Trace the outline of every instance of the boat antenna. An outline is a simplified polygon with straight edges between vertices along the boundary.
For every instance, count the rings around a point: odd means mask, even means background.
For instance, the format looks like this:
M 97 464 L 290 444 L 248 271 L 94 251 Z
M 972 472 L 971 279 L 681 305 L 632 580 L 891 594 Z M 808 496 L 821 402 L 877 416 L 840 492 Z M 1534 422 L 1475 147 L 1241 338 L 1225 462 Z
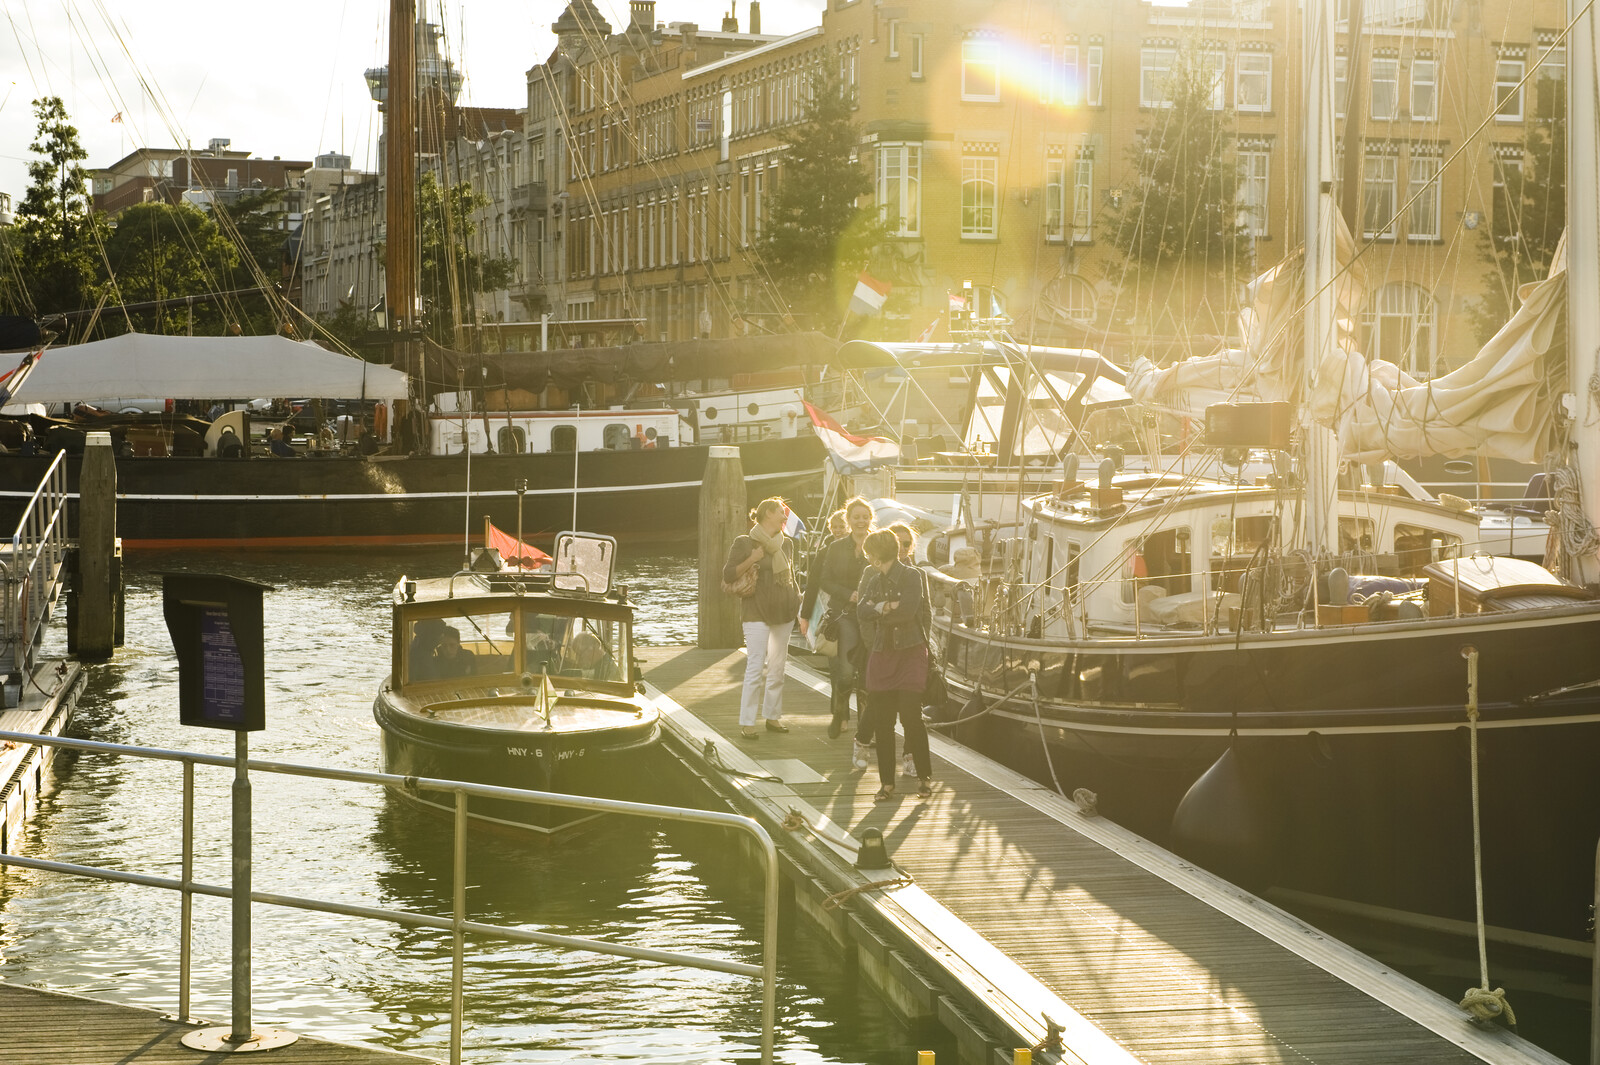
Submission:
M 579 474 L 578 469 L 580 449 L 579 433 L 581 414 L 581 403 L 574 403 L 573 410 L 575 414 L 574 423 L 574 458 L 572 523 L 570 528 L 575 531 L 579 528 L 577 515 L 578 507 Z
M 523 502 L 528 483 L 526 478 L 517 478 L 514 483 L 517 496 L 517 538 L 518 542 L 517 561 L 519 576 L 524 568 L 525 553 L 523 537 Z
M 471 453 L 469 429 L 469 416 L 467 412 L 462 412 L 461 425 L 461 440 L 466 459 L 466 479 L 464 498 L 464 540 L 463 544 L 464 556 L 463 568 L 470 568 L 471 561 L 470 552 L 471 524 L 470 508 L 471 502 Z M 464 368 L 458 365 L 458 404 L 466 391 L 464 382 L 465 372 Z

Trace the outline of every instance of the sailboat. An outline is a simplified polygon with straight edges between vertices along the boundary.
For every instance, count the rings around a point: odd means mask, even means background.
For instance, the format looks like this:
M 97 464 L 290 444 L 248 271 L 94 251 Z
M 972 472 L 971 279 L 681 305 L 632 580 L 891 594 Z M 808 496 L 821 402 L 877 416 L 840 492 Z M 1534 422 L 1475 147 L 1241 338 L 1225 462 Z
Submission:
M 1592 595 L 1600 570 L 1597 398 L 1571 383 L 1591 381 L 1600 334 L 1596 175 L 1573 170 L 1566 265 L 1527 293 L 1515 317 L 1458 378 L 1413 396 L 1341 340 L 1338 305 L 1352 278 L 1337 271 L 1332 154 L 1331 84 L 1331 4 L 1307 33 L 1308 123 L 1303 254 L 1262 279 L 1258 305 L 1301 308 L 1298 346 L 1276 352 L 1281 379 L 1263 384 L 1258 351 L 1215 355 L 1168 376 L 1224 386 L 1207 416 L 1211 444 L 1271 449 L 1278 469 L 1259 483 L 1180 485 L 1064 475 L 1056 490 L 1027 501 L 1021 535 L 996 553 L 997 575 L 971 594 L 937 577 L 946 604 L 933 623 L 954 704 L 966 703 L 960 735 L 1071 788 L 1074 768 L 1088 763 L 1124 772 L 1128 789 L 1179 797 L 1167 836 L 1177 849 L 1255 888 L 1276 886 L 1390 915 L 1471 927 L 1480 882 L 1485 923 L 1525 942 L 1586 949 L 1600 821 L 1600 604 Z M 1549 450 L 1561 501 L 1559 575 L 1533 562 L 1472 553 L 1478 519 L 1468 511 L 1406 498 L 1380 480 L 1339 479 L 1338 458 L 1376 461 L 1405 433 Z M 1596 115 L 1591 93 L 1572 92 L 1570 167 L 1591 167 Z M 1574 82 L 1594 78 L 1595 20 L 1585 13 L 1570 43 Z M 1492 419 L 1490 425 L 1407 420 L 1445 397 Z M 1155 375 L 1136 367 L 1129 391 L 1156 397 Z M 1101 808 L 1131 805 L 1146 795 L 1101 792 Z M 1257 402 L 1240 402 L 1235 386 L 1252 374 Z

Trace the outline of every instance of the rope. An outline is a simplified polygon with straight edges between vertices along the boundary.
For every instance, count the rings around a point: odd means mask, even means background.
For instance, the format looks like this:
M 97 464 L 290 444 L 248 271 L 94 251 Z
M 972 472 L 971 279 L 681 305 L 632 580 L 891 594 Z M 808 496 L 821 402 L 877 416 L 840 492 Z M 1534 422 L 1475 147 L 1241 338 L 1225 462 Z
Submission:
M 833 844 L 845 850 L 859 851 L 860 843 L 847 838 L 841 839 L 823 832 L 813 825 L 796 809 L 791 807 L 788 814 L 781 823 L 781 827 L 788 831 L 804 830 L 819 840 Z
M 1030 670 L 1029 681 L 1031 687 L 1032 703 L 1042 748 L 1055 790 L 1058 794 L 1065 794 L 1056 772 L 1048 743 L 1045 737 L 1044 728 L 1039 704 L 1040 700 L 1037 682 L 1037 673 Z
M 908 874 L 902 874 L 893 878 L 873 882 L 848 888 L 827 897 L 822 904 L 824 909 L 836 909 L 853 896 L 867 891 L 893 887 L 907 886 L 914 882 L 913 878 Z
M 986 706 L 977 712 L 948 722 L 927 722 L 926 727 L 933 729 L 947 729 L 982 717 L 997 709 L 1012 699 L 1032 682 L 1026 681 L 1009 692 L 993 703 Z M 982 694 L 978 690 L 974 694 Z
M 1478 698 L 1478 670 L 1479 652 L 1469 645 L 1461 650 L 1467 662 L 1467 699 L 1466 712 L 1469 723 L 1470 765 L 1478 952 L 1480 967 L 1481 986 L 1469 989 L 1460 1004 L 1479 1023 L 1487 1024 L 1502 1016 L 1513 1029 L 1516 1025 L 1515 1016 L 1502 988 L 1490 990 L 1487 956 L 1482 862 L 1478 732 L 1479 713 Z
M 768 773 L 755 773 L 732 768 L 723 761 L 722 754 L 713 741 L 707 739 L 702 750 L 702 756 L 708 765 L 716 769 L 725 775 L 742 777 L 750 779 L 768 781 L 781 784 L 785 782 L 778 776 Z
M 1590 557 L 1600 552 L 1600 535 L 1586 517 L 1581 504 L 1579 480 L 1576 471 L 1564 464 L 1549 470 L 1548 491 L 1553 503 L 1552 509 L 1546 513 L 1546 520 L 1558 534 L 1563 561 Z

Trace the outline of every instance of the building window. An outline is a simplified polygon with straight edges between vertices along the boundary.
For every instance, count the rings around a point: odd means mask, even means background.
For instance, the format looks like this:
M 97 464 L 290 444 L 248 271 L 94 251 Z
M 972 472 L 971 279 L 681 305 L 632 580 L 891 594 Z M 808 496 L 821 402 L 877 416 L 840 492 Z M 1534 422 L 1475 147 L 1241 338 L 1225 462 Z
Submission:
M 1239 220 L 1253 238 L 1264 238 L 1268 236 L 1268 205 L 1270 152 L 1264 148 L 1254 148 L 1239 151 Z
M 920 235 L 920 145 L 887 144 L 878 148 L 877 200 L 884 220 L 888 226 L 890 235 L 902 237 L 915 237 Z
M 1371 86 L 1370 115 L 1373 120 L 1392 120 L 1398 117 L 1398 58 L 1375 57 L 1371 62 Z
M 1564 116 L 1566 99 L 1566 48 L 1560 47 L 1550 49 L 1541 59 L 1536 72 L 1535 87 L 1535 118 L 1550 120 Z
M 1074 275 L 1068 275 L 1062 278 L 1060 289 L 1061 304 L 1059 309 L 1069 319 L 1081 322 L 1092 322 L 1096 314 L 1096 300 L 1094 287 L 1084 278 Z
M 962 43 L 962 99 L 966 101 L 997 102 L 1000 98 L 998 79 L 998 45 L 995 41 L 977 40 L 967 40 Z
M 1143 48 L 1141 53 L 1140 103 L 1143 108 L 1171 107 L 1170 84 L 1176 51 L 1170 48 Z
M 1493 233 L 1514 236 L 1520 232 L 1520 213 L 1516 208 L 1516 199 L 1522 187 L 1522 161 L 1517 148 L 1510 146 L 1497 146 L 1491 200 L 1491 224 Z
M 1523 93 L 1521 82 L 1525 73 L 1525 62 L 1521 60 L 1502 60 L 1497 61 L 1495 92 L 1497 120 L 1502 122 L 1521 121 L 1523 117 Z
M 1093 167 L 1093 158 L 1079 157 L 1074 164 L 1074 174 L 1072 212 L 1072 238 L 1075 243 L 1089 243 L 1093 240 L 1092 217 Z
M 1271 55 L 1266 53 L 1250 52 L 1239 54 L 1236 61 L 1235 94 L 1235 106 L 1238 111 L 1263 113 L 1271 111 Z
M 1066 235 L 1067 201 L 1066 172 L 1066 161 L 1058 156 L 1045 160 L 1045 238 L 1050 241 L 1063 241 Z
M 1102 78 L 1104 48 L 1099 45 L 1091 45 L 1087 47 L 1085 89 L 1085 101 L 1089 106 L 1096 107 L 1103 105 Z
M 1063 103 L 1069 106 L 1077 106 L 1082 96 L 1079 71 L 1078 45 L 1067 45 L 1061 51 L 1061 63 L 1058 69 L 1058 83 L 1057 98 Z
M 1334 105 L 1336 118 L 1342 118 L 1346 117 L 1349 99 L 1348 72 L 1348 58 L 1343 55 L 1337 55 L 1334 60 Z
M 1414 120 L 1433 120 L 1437 118 L 1437 62 L 1431 59 L 1415 59 L 1412 63 L 1411 74 L 1410 114 Z
M 922 34 L 911 34 L 910 39 L 910 77 L 914 79 L 921 79 L 923 75 L 923 43 L 924 39 Z
M 1363 210 L 1363 230 L 1367 239 L 1388 238 L 1394 235 L 1394 218 L 1396 202 L 1397 158 L 1393 153 L 1368 153 L 1365 159 Z
M 1413 376 L 1425 380 L 1432 377 L 1435 369 L 1435 307 L 1433 297 L 1424 289 L 1407 283 L 1395 282 L 1384 285 L 1371 308 L 1362 314 L 1366 328 L 1365 349 L 1374 356 L 1395 364 Z
M 887 54 L 889 58 L 898 58 L 900 54 L 899 45 L 899 19 L 890 19 L 887 23 Z
M 990 238 L 996 236 L 996 194 L 997 158 L 985 156 L 968 157 L 962 160 L 962 198 L 961 237 Z
M 1413 156 L 1409 161 L 1408 199 L 1411 203 L 1408 219 L 1408 235 L 1411 240 L 1439 240 L 1441 235 L 1440 192 L 1440 162 L 1438 158 Z
M 1219 51 L 1208 51 L 1201 55 L 1201 68 L 1205 84 L 1208 89 L 1207 108 L 1218 112 L 1225 107 L 1226 54 Z

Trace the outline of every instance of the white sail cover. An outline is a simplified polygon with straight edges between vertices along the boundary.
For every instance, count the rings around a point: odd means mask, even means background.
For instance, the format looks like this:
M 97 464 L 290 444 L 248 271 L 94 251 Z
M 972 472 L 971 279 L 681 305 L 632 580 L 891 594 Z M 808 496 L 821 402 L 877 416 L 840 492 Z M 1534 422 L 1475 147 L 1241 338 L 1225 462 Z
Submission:
M 1475 454 L 1532 463 L 1542 461 L 1552 432 L 1554 399 L 1565 387 L 1565 336 L 1561 325 L 1566 304 L 1564 247 L 1557 252 L 1549 279 L 1522 288 L 1520 308 L 1468 364 L 1429 382 L 1419 382 L 1392 363 L 1362 355 L 1353 326 L 1365 285 L 1356 269 L 1341 273 L 1337 286 L 1339 341 L 1319 369 L 1317 389 L 1310 398 L 1312 418 L 1337 432 L 1342 458 L 1355 462 Z M 1303 370 L 1300 318 L 1303 299 L 1303 271 L 1298 252 L 1253 282 L 1251 304 L 1239 315 L 1245 347 L 1192 358 L 1161 369 L 1141 359 L 1128 374 L 1128 389 L 1138 403 L 1198 416 L 1208 404 L 1254 400 L 1301 402 Z M 1338 249 L 1341 266 L 1351 259 L 1354 245 L 1341 222 Z
M 17 405 L 112 400 L 302 398 L 390 400 L 407 398 L 407 376 L 404 372 L 333 352 L 307 341 L 296 341 L 282 336 L 216 337 L 166 336 L 132 333 L 100 341 L 46 349 L 16 396 Z

